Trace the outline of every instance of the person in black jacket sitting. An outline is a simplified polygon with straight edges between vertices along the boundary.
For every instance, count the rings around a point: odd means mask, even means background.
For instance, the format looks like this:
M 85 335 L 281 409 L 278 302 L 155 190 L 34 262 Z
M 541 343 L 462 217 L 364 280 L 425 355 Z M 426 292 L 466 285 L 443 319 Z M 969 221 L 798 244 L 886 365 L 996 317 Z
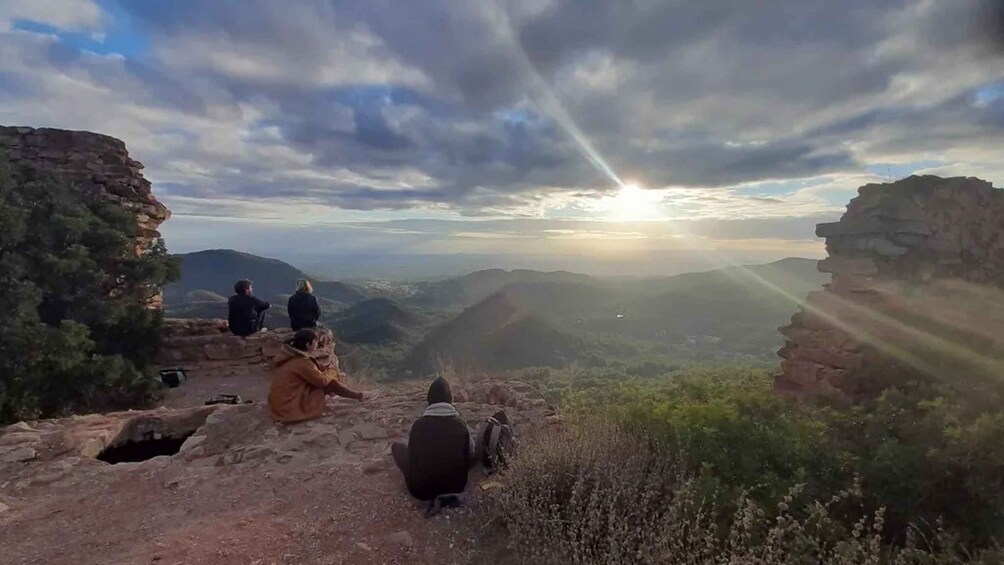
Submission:
M 252 282 L 248 280 L 241 280 L 234 284 L 235 295 L 228 300 L 228 320 L 231 333 L 238 336 L 248 336 L 261 330 L 264 326 L 265 311 L 270 307 L 269 303 L 252 295 L 253 287 Z
M 461 493 L 466 487 L 469 469 L 474 461 L 468 428 L 452 403 L 452 395 L 448 381 L 440 376 L 431 385 L 427 394 L 428 406 L 423 415 L 412 426 L 407 445 L 397 442 L 392 445 L 392 455 L 398 467 L 402 472 L 409 492 L 418 499 L 429 501 L 443 494 Z
M 295 293 L 289 297 L 287 307 L 291 328 L 295 331 L 305 328 L 316 328 L 319 319 L 321 314 L 316 298 L 312 295 L 312 285 L 308 280 L 302 279 L 297 281 L 297 289 Z

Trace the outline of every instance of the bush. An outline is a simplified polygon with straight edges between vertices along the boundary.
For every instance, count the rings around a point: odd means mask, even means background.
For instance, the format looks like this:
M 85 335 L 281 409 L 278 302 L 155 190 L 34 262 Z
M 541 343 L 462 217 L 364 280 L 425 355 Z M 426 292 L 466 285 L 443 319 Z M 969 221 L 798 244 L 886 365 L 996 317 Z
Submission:
M 687 465 L 662 453 L 618 425 L 607 421 L 588 421 L 565 432 L 547 434 L 530 439 L 501 477 L 506 486 L 490 496 L 483 510 L 506 525 L 510 535 L 510 546 L 519 562 L 592 564 L 649 563 L 724 563 L 747 564 L 833 563 L 838 564 L 892 563 L 899 564 L 997 562 L 1004 556 L 998 549 L 971 556 L 944 529 L 911 529 L 900 548 L 885 544 L 885 509 L 869 512 L 862 504 L 861 488 L 855 483 L 822 501 L 811 500 L 801 485 L 794 485 L 770 511 L 742 492 L 726 506 L 707 496 L 701 479 L 687 473 Z
M 776 397 L 771 390 L 771 379 L 765 371 L 699 370 L 677 375 L 657 386 L 615 385 L 606 410 L 638 436 L 649 438 L 661 451 L 682 457 L 688 472 L 703 479 L 709 491 L 732 498 L 744 490 L 761 505 L 773 505 L 794 484 L 804 484 L 807 495 L 825 499 L 858 477 L 866 493 L 862 502 L 870 512 L 886 507 L 887 537 L 902 542 L 910 523 L 941 523 L 967 543 L 980 547 L 1004 536 L 1004 449 L 996 439 L 1004 436 L 1004 412 L 991 401 L 977 405 L 944 386 L 917 382 L 888 390 L 849 409 L 794 403 Z
M 944 382 L 915 380 L 848 408 L 793 402 L 774 396 L 770 374 L 766 369 L 734 367 L 690 367 L 659 378 L 630 378 L 613 374 L 611 368 L 525 371 L 523 376 L 559 400 L 571 416 L 603 414 L 619 425 L 624 432 L 658 456 L 671 459 L 702 499 L 712 502 L 720 515 L 738 511 L 741 500 L 747 500 L 761 508 L 773 508 L 797 485 L 808 500 L 827 500 L 856 482 L 861 484 L 860 515 L 884 514 L 883 540 L 901 547 L 915 527 L 938 525 L 962 547 L 975 549 L 991 547 L 1004 536 L 1004 448 L 998 439 L 1004 436 L 1004 411 L 1000 395 L 984 385 L 977 396 Z M 857 518 L 834 511 L 830 517 L 850 527 Z
M 24 170 L 14 171 L 0 162 L 0 306 L 0 422 L 54 416 L 78 410 L 136 407 L 155 398 L 161 385 L 143 372 L 154 356 L 159 339 L 160 313 L 145 307 L 167 281 L 177 277 L 178 266 L 159 241 L 140 257 L 134 250 L 135 221 L 122 210 L 96 196 L 87 195 L 59 181 Z

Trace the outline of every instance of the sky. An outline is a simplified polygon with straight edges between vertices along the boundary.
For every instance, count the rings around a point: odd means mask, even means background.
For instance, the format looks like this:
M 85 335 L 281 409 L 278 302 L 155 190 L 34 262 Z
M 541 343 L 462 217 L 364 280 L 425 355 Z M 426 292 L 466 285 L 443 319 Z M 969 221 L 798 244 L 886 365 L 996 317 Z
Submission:
M 123 139 L 173 216 L 161 229 L 171 251 L 230 248 L 289 260 L 323 275 L 421 274 L 489 267 L 563 268 L 599 274 L 669 274 L 703 263 L 759 262 L 793 255 L 819 258 L 824 252 L 812 226 L 836 219 L 859 186 L 915 174 L 978 176 L 1004 186 L 1004 9 L 998 0 L 701 0 L 84 0 L 1 0 L 0 5 L 0 124 L 92 130 Z

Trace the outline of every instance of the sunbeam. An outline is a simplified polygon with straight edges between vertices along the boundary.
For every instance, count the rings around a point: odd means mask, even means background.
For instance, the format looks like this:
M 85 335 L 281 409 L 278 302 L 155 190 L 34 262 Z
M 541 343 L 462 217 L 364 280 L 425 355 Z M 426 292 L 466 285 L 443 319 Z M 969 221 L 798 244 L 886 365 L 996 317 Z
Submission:
M 593 145 L 569 114 L 550 86 L 529 58 L 515 34 L 510 20 L 504 9 L 499 6 L 495 0 L 482 0 L 481 4 L 488 20 L 497 24 L 498 29 L 502 30 L 508 48 L 516 55 L 521 69 L 532 85 L 531 97 L 539 108 L 556 122 L 573 140 L 586 160 L 619 187 L 626 185 L 614 169 Z

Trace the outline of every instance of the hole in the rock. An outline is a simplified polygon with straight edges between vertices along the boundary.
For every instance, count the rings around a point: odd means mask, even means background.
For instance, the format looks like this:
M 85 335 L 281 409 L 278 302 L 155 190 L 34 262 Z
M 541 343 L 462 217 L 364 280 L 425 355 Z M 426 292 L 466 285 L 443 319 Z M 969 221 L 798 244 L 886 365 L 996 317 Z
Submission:
M 121 444 L 107 447 L 96 457 L 100 460 L 112 464 L 131 462 L 139 462 L 163 455 L 170 456 L 178 453 L 187 438 L 193 435 L 194 431 L 177 437 L 163 437 L 155 439 L 151 436 L 147 439 L 136 441 L 131 440 Z

